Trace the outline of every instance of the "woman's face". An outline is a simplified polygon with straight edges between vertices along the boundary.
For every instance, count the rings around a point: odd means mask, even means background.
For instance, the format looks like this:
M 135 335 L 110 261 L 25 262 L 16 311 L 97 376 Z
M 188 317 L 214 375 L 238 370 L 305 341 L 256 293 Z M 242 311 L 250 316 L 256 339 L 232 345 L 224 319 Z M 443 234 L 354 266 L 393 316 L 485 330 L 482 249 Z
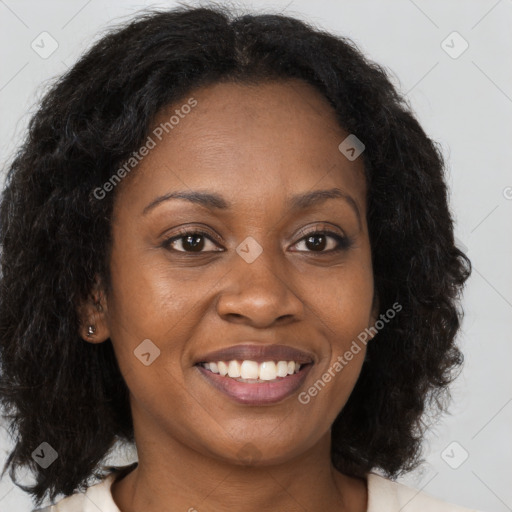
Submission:
M 106 323 L 123 376 L 129 388 L 136 435 L 162 442 L 167 438 L 205 454 L 225 460 L 275 462 L 288 460 L 314 446 L 328 431 L 352 391 L 364 360 L 364 347 L 348 361 L 344 356 L 358 335 L 374 322 L 372 265 L 366 217 L 366 189 L 362 158 L 349 161 L 337 147 L 348 135 L 338 125 L 329 104 L 315 89 L 299 80 L 253 86 L 224 83 L 198 89 L 180 103 L 160 113 L 150 134 L 155 146 L 117 187 L 112 223 L 113 241 L 111 261 L 112 289 L 107 298 Z M 245 375 L 260 375 L 269 380 L 259 383 L 240 382 L 207 369 L 198 363 L 224 361 L 236 376 L 237 362 L 254 361 L 241 364 Z M 304 363 L 299 373 L 275 378 L 274 371 L 286 372 L 290 360 Z M 319 196 L 299 202 L 297 197 L 338 188 L 339 194 Z M 215 357 L 207 354 L 245 344 L 246 348 Z M 155 200 L 179 192 L 193 197 Z M 272 353 L 267 350 L 276 344 L 285 347 Z M 286 352 L 286 347 L 300 351 L 297 355 Z M 201 201 L 199 194 L 214 196 Z M 335 362 L 345 360 L 342 370 Z M 316 392 L 307 392 L 317 382 Z

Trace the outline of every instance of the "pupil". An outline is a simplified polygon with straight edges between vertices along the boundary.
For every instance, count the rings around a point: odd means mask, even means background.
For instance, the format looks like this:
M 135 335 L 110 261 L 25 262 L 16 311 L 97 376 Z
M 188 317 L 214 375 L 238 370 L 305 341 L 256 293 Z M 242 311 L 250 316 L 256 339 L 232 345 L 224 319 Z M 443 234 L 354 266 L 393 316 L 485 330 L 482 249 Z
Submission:
M 317 248 L 324 249 L 325 247 L 325 236 L 321 235 L 315 235 L 307 238 L 306 243 L 307 244 L 311 243 L 311 247 L 307 245 L 309 249 L 310 248 Z M 316 243 L 311 242 L 316 239 L 321 239 L 321 241 Z
M 201 250 L 204 246 L 204 241 L 202 235 L 199 235 L 193 236 L 190 235 L 185 238 L 185 245 L 188 243 L 193 252 L 200 252 Z M 186 245 L 184 249 L 187 249 Z

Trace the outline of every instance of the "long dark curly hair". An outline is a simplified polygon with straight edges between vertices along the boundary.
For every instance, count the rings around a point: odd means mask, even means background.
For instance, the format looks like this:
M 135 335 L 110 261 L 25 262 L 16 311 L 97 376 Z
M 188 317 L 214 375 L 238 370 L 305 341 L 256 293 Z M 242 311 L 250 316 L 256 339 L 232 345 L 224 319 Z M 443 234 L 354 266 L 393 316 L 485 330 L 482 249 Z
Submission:
M 448 385 L 460 371 L 463 356 L 454 342 L 463 314 L 459 296 L 472 268 L 469 260 L 455 244 L 442 156 L 437 144 L 427 136 L 382 67 L 368 60 L 349 39 L 329 34 L 305 22 L 282 15 L 236 14 L 229 8 L 217 6 L 144 11 L 129 22 L 111 29 L 63 75 L 54 81 L 29 124 L 28 135 L 9 166 L 0 206 L 1 277 L 0 286 L 0 404 L 15 445 L 4 466 L 18 486 L 31 493 L 38 506 L 45 499 L 86 489 L 89 478 L 100 477 L 101 463 L 119 441 L 135 442 L 127 388 L 119 369 L 110 340 L 99 344 L 85 343 L 80 336 L 78 305 L 89 296 L 97 273 L 108 286 L 113 192 L 100 201 L 91 192 L 102 186 L 145 140 L 155 115 L 165 106 L 180 101 L 195 88 L 225 80 L 248 83 L 297 78 L 313 85 L 331 104 L 342 129 L 357 136 L 367 147 L 362 155 L 367 182 L 367 213 L 375 283 L 381 313 L 397 301 L 403 308 L 368 344 L 365 363 L 351 396 L 333 424 L 331 458 L 336 470 L 359 477 L 378 469 L 392 479 L 420 465 L 422 439 L 431 419 L 446 410 L 450 398 Z M 34 462 L 31 454 L 44 441 L 57 451 L 58 459 L 45 470 Z M 27 467 L 36 477 L 33 487 L 16 483 L 15 471 Z

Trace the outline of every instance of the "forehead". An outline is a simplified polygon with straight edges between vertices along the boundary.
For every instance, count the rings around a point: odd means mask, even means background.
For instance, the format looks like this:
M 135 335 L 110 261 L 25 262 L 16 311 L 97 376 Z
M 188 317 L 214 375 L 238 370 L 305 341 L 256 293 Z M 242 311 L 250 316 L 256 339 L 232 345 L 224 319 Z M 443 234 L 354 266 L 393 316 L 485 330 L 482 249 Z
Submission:
M 225 82 L 198 88 L 180 101 L 161 110 L 153 121 L 149 134 L 156 144 L 137 166 L 126 189 L 137 190 L 138 199 L 147 194 L 145 199 L 151 200 L 150 196 L 175 189 L 202 188 L 215 189 L 227 197 L 257 204 L 260 198 L 279 193 L 291 196 L 311 189 L 337 186 L 359 197 L 360 206 L 364 211 L 365 191 L 364 169 L 362 159 L 350 161 L 340 153 L 338 146 L 348 135 L 338 123 L 333 109 L 325 98 L 312 86 L 300 80 L 261 83 L 253 85 Z

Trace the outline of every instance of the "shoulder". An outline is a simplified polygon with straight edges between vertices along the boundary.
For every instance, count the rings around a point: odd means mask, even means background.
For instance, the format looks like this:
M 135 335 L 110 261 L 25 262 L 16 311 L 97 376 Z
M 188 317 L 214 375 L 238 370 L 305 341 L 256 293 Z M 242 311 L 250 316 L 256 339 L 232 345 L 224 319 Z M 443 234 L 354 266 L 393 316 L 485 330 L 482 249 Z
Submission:
M 383 477 L 375 473 L 368 473 L 367 477 L 368 493 L 368 512 L 474 512 L 479 512 L 475 509 L 469 509 L 440 500 L 424 492 L 390 480 Z
M 124 467 L 117 468 L 107 475 L 100 481 L 94 485 L 90 486 L 85 492 L 81 492 L 70 495 L 51 505 L 44 508 L 34 510 L 31 512 L 97 512 L 100 510 L 103 512 L 121 512 L 114 502 L 111 492 L 111 486 L 113 482 L 119 475 L 132 467 L 131 465 Z

